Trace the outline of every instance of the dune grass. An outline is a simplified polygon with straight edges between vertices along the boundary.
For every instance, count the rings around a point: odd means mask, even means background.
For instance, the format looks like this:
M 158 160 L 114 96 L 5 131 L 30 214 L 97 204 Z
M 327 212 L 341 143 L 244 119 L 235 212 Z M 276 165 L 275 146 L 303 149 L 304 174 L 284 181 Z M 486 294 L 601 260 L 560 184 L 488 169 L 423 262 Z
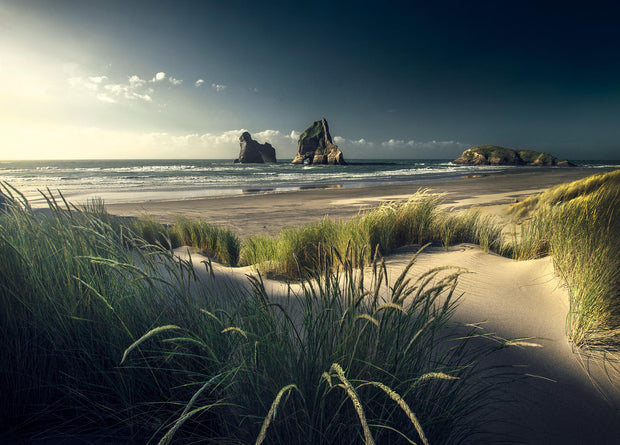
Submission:
M 620 355 L 620 250 L 618 246 L 620 238 L 620 170 L 608 173 L 594 176 L 558 186 L 513 205 L 510 210 L 516 216 L 527 219 L 521 221 L 520 236 L 515 236 L 510 248 L 515 259 L 531 259 L 551 254 L 558 272 L 567 283 L 570 297 L 570 309 L 567 322 L 568 335 L 573 343 L 584 350 L 613 352 Z
M 404 203 L 387 202 L 377 208 L 362 212 L 352 219 L 344 221 L 325 218 L 317 222 L 283 229 L 277 236 L 256 235 L 241 239 L 229 229 L 217 227 L 204 221 L 178 217 L 172 225 L 165 226 L 145 216 L 126 222 L 132 231 L 149 243 L 171 248 L 186 245 L 196 247 L 213 259 L 228 266 L 238 266 L 257 265 L 260 270 L 270 276 L 286 279 L 299 279 L 301 275 L 316 267 L 319 258 L 330 258 L 331 249 L 344 253 L 349 252 L 361 266 L 370 264 L 376 252 L 385 255 L 400 247 L 413 244 L 421 245 L 427 242 L 440 243 L 447 248 L 451 245 L 464 242 L 479 244 L 486 251 L 501 251 L 502 228 L 493 218 L 481 216 L 480 212 L 475 210 L 462 213 L 444 211 L 439 208 L 441 196 L 421 190 Z M 95 212 L 113 226 L 118 227 L 118 221 L 111 220 L 96 201 L 88 210 Z
M 109 428 L 124 436 L 142 433 L 153 415 L 141 405 L 152 400 L 174 394 L 174 375 L 162 373 L 160 377 L 144 380 L 150 369 L 118 368 L 118 359 L 126 346 L 163 317 L 172 322 L 195 319 L 194 302 L 187 290 L 194 272 L 189 264 L 176 260 L 164 249 L 150 248 L 127 227 L 112 227 L 100 213 L 77 209 L 48 195 L 50 214 L 35 214 L 24 199 L 15 194 L 13 202 L 0 211 L 0 333 L 3 340 L 0 349 L 2 403 L 0 407 L 0 423 L 4 431 L 13 427 L 47 429 L 70 422 L 65 428 L 72 434 L 79 434 L 90 428 L 102 432 Z
M 370 282 L 365 284 L 362 270 L 354 267 L 355 259 L 334 252 L 334 258 L 323 258 L 310 275 L 304 275 L 299 290 L 289 289 L 289 296 L 268 295 L 259 275 L 252 279 L 252 292 L 227 296 L 224 308 L 204 310 L 205 322 L 197 326 L 163 327 L 146 333 L 137 343 L 143 344 L 160 335 L 170 341 L 169 356 L 185 354 L 195 359 L 194 367 L 182 370 L 195 392 L 165 432 L 166 443 L 181 434 L 188 441 L 204 426 L 205 418 L 214 417 L 212 428 L 228 432 L 229 443 L 280 443 L 284 444 L 329 443 L 461 443 L 482 437 L 484 426 L 480 419 L 492 409 L 493 385 L 510 376 L 501 369 L 481 369 L 476 361 L 499 346 L 493 341 L 476 342 L 478 334 L 449 328 L 449 320 L 457 304 L 454 290 L 460 271 L 433 270 L 414 279 L 407 275 L 410 265 L 393 283 L 389 283 L 381 260 L 374 263 Z M 126 358 L 129 364 L 137 348 L 132 344 Z M 203 376 L 205 366 L 216 369 L 215 375 Z M 342 259 L 341 267 L 331 267 Z
M 226 265 L 235 266 L 238 264 L 240 252 L 241 242 L 238 236 L 232 230 L 225 228 L 221 228 L 200 220 L 193 220 L 178 216 L 169 231 L 170 236 L 174 238 L 179 245 L 190 245 L 198 248 L 219 262 Z
M 480 343 L 448 325 L 456 303 L 454 288 L 460 270 L 440 279 L 436 270 L 412 280 L 405 271 L 394 283 L 389 283 L 380 258 L 374 264 L 372 278 L 367 284 L 354 256 L 324 251 L 310 275 L 304 274 L 299 288 L 281 296 L 267 294 L 259 275 L 251 280 L 252 286 L 211 292 L 208 279 L 199 280 L 191 263 L 173 257 L 167 247 L 142 239 L 129 221 L 108 218 L 96 201 L 83 210 L 48 195 L 49 214 L 35 213 L 15 191 L 13 200 L 0 211 L 0 352 L 1 430 L 78 437 L 85 433 L 114 442 L 199 441 L 228 443 L 342 443 L 403 441 L 405 437 L 414 442 L 457 443 L 477 437 L 498 371 L 478 368 L 476 359 L 496 348 L 497 342 Z
M 127 224 L 133 232 L 150 244 L 159 245 L 171 249 L 184 245 L 195 247 L 219 263 L 230 266 L 237 266 L 239 261 L 241 242 L 240 238 L 230 229 L 218 227 L 203 220 L 177 217 L 173 225 L 162 225 L 146 215 L 132 220 Z
M 271 237 L 249 237 L 241 242 L 232 232 L 199 221 L 179 220 L 172 226 L 163 226 L 146 218 L 127 220 L 109 216 L 100 200 L 79 209 L 48 193 L 49 213 L 35 213 L 17 191 L 4 187 L 10 198 L 0 206 L 0 352 L 1 430 L 45 431 L 74 435 L 94 433 L 114 441 L 209 441 L 229 443 L 387 443 L 410 440 L 419 443 L 461 443 L 478 437 L 498 371 L 478 368 L 475 361 L 491 351 L 489 344 L 448 326 L 456 304 L 453 292 L 459 274 L 434 271 L 413 279 L 406 270 L 390 284 L 380 257 L 405 244 L 473 242 L 518 259 L 552 255 L 558 271 L 568 284 L 571 305 L 567 323 L 570 340 L 580 348 L 617 353 L 620 345 L 620 233 L 618 172 L 551 189 L 548 194 L 514 206 L 514 214 L 529 215 L 512 242 L 501 244 L 501 226 L 475 212 L 455 213 L 439 210 L 440 198 L 422 192 L 404 204 L 389 203 L 347 221 L 324 220 Z M 195 245 L 225 264 L 257 264 L 260 270 L 274 271 L 300 281 L 285 295 L 268 294 L 259 276 L 251 279 L 252 287 L 210 291 L 209 281 L 199 280 L 192 264 L 173 257 L 169 249 L 180 244 Z M 370 278 L 361 271 L 370 264 Z
M 600 189 L 609 188 L 615 188 L 620 186 L 620 169 L 614 171 L 601 174 L 596 174 L 583 179 L 555 186 L 544 192 L 529 197 L 521 202 L 511 205 L 508 212 L 519 218 L 528 216 L 538 209 L 566 202 L 578 197 L 590 194 Z
M 440 209 L 441 197 L 424 191 L 419 191 L 404 203 L 388 202 L 375 209 L 366 211 L 347 221 L 325 219 L 299 227 L 283 229 L 277 236 L 251 236 L 244 240 L 240 258 L 240 265 L 257 265 L 262 272 L 294 280 L 317 264 L 317 259 L 334 248 L 340 252 L 351 251 L 360 265 L 369 265 L 377 251 L 384 256 L 400 247 L 413 244 L 421 245 L 428 242 L 440 243 L 447 247 L 456 243 L 467 242 L 479 244 L 485 251 L 501 249 L 502 227 L 491 218 L 481 216 L 480 212 L 451 213 Z

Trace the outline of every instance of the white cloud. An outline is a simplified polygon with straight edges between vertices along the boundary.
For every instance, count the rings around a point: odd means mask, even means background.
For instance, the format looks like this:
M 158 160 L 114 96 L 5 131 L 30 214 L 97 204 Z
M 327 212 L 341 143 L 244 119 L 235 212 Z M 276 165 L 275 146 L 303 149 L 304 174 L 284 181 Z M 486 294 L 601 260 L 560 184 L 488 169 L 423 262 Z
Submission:
M 449 141 L 421 141 L 397 139 L 392 138 L 379 143 L 362 138 L 356 140 L 335 136 L 333 140 L 343 152 L 346 158 L 359 158 L 363 159 L 384 157 L 389 158 L 415 159 L 420 158 L 427 159 L 431 158 L 444 159 L 453 158 L 459 155 L 469 144 L 457 141 L 447 140 Z
M 129 77 L 129 84 L 135 87 L 140 87 L 146 84 L 147 81 L 143 79 L 136 75 L 133 75 Z
M 128 85 L 114 84 L 108 84 L 104 86 L 105 89 L 113 94 L 118 95 L 129 92 L 130 87 Z
M 212 83 L 211 86 L 218 92 L 220 92 L 227 88 L 227 86 L 222 84 L 220 84 Z
M 158 82 L 164 80 L 166 77 L 166 73 L 164 72 L 157 72 L 151 81 L 152 82 Z
M 167 79 L 171 85 L 176 86 L 180 85 L 183 81 L 173 77 L 169 77 L 163 72 L 157 72 L 151 81 L 147 81 L 134 74 L 128 77 L 128 83 L 117 83 L 111 82 L 108 76 L 104 76 L 72 77 L 67 78 L 69 85 L 74 88 L 85 90 L 93 94 L 96 99 L 102 102 L 109 103 L 117 103 L 120 99 L 135 100 L 146 102 L 153 102 L 153 95 L 155 91 L 153 87 L 147 85 Z
M 203 79 L 199 79 L 194 83 L 195 87 L 199 87 L 204 84 L 205 81 Z
M 148 94 L 143 94 L 135 93 L 136 92 L 132 93 L 132 97 L 127 97 L 130 98 L 134 97 L 148 102 L 152 102 L 152 97 Z
M 108 77 L 106 76 L 95 76 L 93 77 L 88 77 L 88 80 L 96 84 L 100 84 L 104 81 L 108 79 Z

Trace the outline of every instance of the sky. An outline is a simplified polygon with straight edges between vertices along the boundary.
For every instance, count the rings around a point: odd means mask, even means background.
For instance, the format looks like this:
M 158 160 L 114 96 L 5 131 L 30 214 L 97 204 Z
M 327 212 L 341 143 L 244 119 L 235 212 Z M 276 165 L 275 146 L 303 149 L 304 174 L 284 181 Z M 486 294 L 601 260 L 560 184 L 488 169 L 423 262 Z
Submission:
M 0 159 L 237 158 L 240 134 L 248 130 L 256 140 L 273 143 L 279 159 L 294 158 L 299 134 L 314 121 L 327 118 L 332 136 L 347 158 L 454 158 L 471 145 L 488 144 L 543 151 L 568 159 L 620 159 L 620 3 L 613 1 L 530 1 L 526 0 L 369 2 L 361 1 L 182 1 L 0 0 Z

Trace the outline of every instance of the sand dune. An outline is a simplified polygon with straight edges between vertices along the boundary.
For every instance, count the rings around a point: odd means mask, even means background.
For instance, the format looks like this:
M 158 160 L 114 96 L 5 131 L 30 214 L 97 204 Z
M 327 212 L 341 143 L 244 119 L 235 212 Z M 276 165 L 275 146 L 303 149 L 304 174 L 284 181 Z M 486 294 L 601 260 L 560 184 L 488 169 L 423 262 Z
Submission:
M 520 340 L 522 346 L 513 346 L 491 355 L 492 365 L 507 365 L 527 377 L 498 388 L 505 401 L 492 420 L 502 419 L 503 423 L 493 423 L 494 434 L 486 443 L 575 444 L 620 444 L 620 364 L 606 361 L 599 357 L 585 357 L 573 350 L 566 337 L 566 319 L 569 309 L 568 292 L 555 272 L 551 257 L 521 262 L 482 252 L 478 246 L 462 244 L 449 249 L 431 248 L 422 253 L 409 273 L 413 277 L 432 268 L 449 265 L 465 268 L 471 272 L 460 277 L 457 291 L 462 297 L 454 318 L 456 322 L 480 325 L 499 338 Z M 327 214 L 335 218 L 348 218 L 363 208 L 389 200 L 405 200 L 419 188 L 419 183 L 345 190 L 317 190 L 269 195 L 246 196 L 233 198 L 144 203 L 139 206 L 121 205 L 110 206 L 110 212 L 126 215 L 148 214 L 163 222 L 171 222 L 176 214 L 202 218 L 234 228 L 241 234 L 276 233 L 283 227 L 300 225 L 315 221 Z M 483 207 L 485 213 L 502 216 L 507 204 L 559 183 L 577 179 L 583 172 L 561 170 L 544 174 L 512 174 L 431 183 L 432 191 L 444 194 L 444 205 L 458 210 L 475 205 Z M 254 273 L 253 268 L 229 268 L 214 264 L 215 280 L 209 279 L 198 253 L 193 253 L 194 260 L 202 277 L 211 287 L 237 286 L 248 289 L 249 285 L 246 275 Z M 409 262 L 418 248 L 406 247 L 385 258 L 392 283 Z M 276 281 L 264 280 L 269 295 L 284 297 L 288 286 Z M 187 256 L 186 249 L 177 249 L 178 256 Z
M 522 340 L 524 346 L 513 346 L 491 355 L 492 364 L 513 366 L 519 373 L 530 377 L 497 388 L 505 400 L 495 419 L 503 421 L 492 426 L 494 434 L 487 443 L 499 443 L 509 439 L 519 443 L 544 444 L 618 444 L 620 437 L 620 389 L 618 373 L 601 359 L 587 359 L 574 352 L 565 335 L 565 324 L 568 307 L 567 290 L 555 274 L 551 257 L 518 262 L 493 254 L 484 253 L 476 245 L 461 244 L 446 250 L 432 247 L 421 254 L 408 274 L 413 277 L 434 267 L 450 265 L 466 268 L 471 272 L 460 276 L 457 292 L 463 295 L 453 320 L 463 323 L 479 323 L 488 331 L 501 338 Z M 215 280 L 208 278 L 204 266 L 197 266 L 200 273 L 211 286 L 231 285 L 245 287 L 249 286 L 246 274 L 253 274 L 253 268 L 229 268 L 214 264 Z M 386 259 L 387 267 L 392 282 L 409 262 L 417 247 L 402 248 Z M 265 280 L 266 288 L 271 295 L 286 296 L 287 286 L 277 281 Z M 194 251 L 193 260 L 198 265 L 203 258 Z M 179 256 L 186 257 L 187 248 L 176 250 Z

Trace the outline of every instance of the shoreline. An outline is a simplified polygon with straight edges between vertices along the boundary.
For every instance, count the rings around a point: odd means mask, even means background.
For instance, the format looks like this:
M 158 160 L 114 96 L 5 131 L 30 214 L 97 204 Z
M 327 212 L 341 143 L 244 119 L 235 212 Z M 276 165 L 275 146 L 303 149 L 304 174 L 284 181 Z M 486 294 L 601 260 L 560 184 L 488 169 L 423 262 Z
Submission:
M 172 224 L 177 216 L 205 220 L 210 223 L 230 228 L 242 235 L 252 235 L 259 234 L 274 235 L 284 228 L 318 221 L 327 216 L 336 219 L 347 219 L 353 217 L 361 210 L 376 206 L 387 201 L 404 201 L 421 189 L 427 189 L 434 193 L 444 194 L 444 206 L 460 209 L 476 206 L 492 206 L 505 205 L 556 185 L 604 172 L 578 169 L 558 169 L 541 172 L 524 171 L 498 174 L 463 176 L 457 179 L 345 188 L 317 188 L 285 192 L 218 197 L 217 196 L 171 200 L 154 200 L 106 204 L 107 211 L 115 215 L 133 217 L 147 216 L 161 223 Z

